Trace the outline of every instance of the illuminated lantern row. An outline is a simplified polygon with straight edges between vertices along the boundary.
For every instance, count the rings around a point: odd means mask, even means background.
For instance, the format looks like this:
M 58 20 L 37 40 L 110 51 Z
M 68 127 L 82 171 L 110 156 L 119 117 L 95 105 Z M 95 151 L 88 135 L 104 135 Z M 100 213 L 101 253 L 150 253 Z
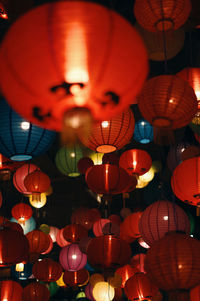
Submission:
M 125 145 L 129 143 L 132 137 L 134 131 L 135 123 L 134 116 L 130 108 L 125 111 L 109 120 L 105 120 L 99 124 L 93 126 L 91 133 L 89 137 L 81 136 L 80 139 L 83 144 L 89 148 L 95 151 L 102 153 L 109 153 L 121 149 Z
M 17 301 L 21 301 L 22 299 L 22 295 L 23 289 L 21 285 L 18 282 L 10 280 L 1 280 L 0 283 L 0 300 L 4 301 L 10 301 L 14 300 Z
M 190 0 L 167 0 L 169 1 L 163 0 L 143 0 L 145 1 L 136 0 L 134 6 L 134 13 L 137 21 L 140 25 L 148 30 L 153 32 L 157 31 L 170 30 L 174 30 L 180 27 L 185 23 L 188 18 L 190 14 L 191 8 L 191 4 Z
M 0 55 L 2 63 L 2 75 L 0 79 L 0 86 L 6 98 L 16 111 L 26 118 L 42 127 L 59 131 L 62 127 L 64 116 L 69 116 L 72 126 L 76 128 L 82 126 L 80 115 L 82 113 L 87 118 L 91 111 L 92 118 L 99 121 L 108 120 L 128 107 L 140 90 L 147 75 L 148 65 L 146 50 L 141 38 L 131 24 L 114 11 L 95 3 L 78 1 L 74 2 L 62 1 L 39 6 L 29 12 L 15 22 L 8 32 L 1 47 Z M 13 40 L 18 35 L 18 42 L 13 49 Z M 43 40 L 40 49 L 36 46 Z M 123 59 L 119 61 L 119 52 Z M 49 23 L 43 22 L 48 17 Z M 27 32 L 31 32 L 31 39 Z
M 27 191 L 27 189 L 24 184 L 24 180 L 26 177 L 28 175 L 34 171 L 36 170 L 40 170 L 40 168 L 33 164 L 27 163 L 28 164 L 23 164 L 21 167 L 17 168 L 17 169 L 13 176 L 13 183 L 15 187 L 20 193 L 27 194 L 31 194 L 31 192 L 29 191 Z
M 44 258 L 43 260 L 39 261 L 36 262 L 33 266 L 33 274 L 35 277 L 37 279 L 41 281 L 47 282 L 56 281 L 61 277 L 62 273 L 62 268 L 59 263 L 56 262 L 49 258 Z
M 37 282 L 32 282 L 26 286 L 23 290 L 22 296 L 23 300 L 24 301 L 49 301 L 50 297 L 50 293 L 48 289 L 44 284 Z
M 50 147 L 55 139 L 55 132 L 46 130 L 39 127 L 27 121 L 20 116 L 12 110 L 5 100 L 1 100 L 0 103 L 0 152 L 5 156 L 15 161 L 20 161 L 29 160 L 35 157 L 45 153 Z
M 60 252 L 59 259 L 60 263 L 65 270 L 70 271 L 77 271 L 81 269 L 85 266 L 87 262 L 87 258 L 86 254 L 82 253 L 78 245 L 79 244 L 70 244 L 70 245 L 63 247 Z
M 187 215 L 181 207 L 172 202 L 161 200 L 163 201 L 158 201 L 147 207 L 142 214 L 139 223 L 139 229 L 142 237 L 146 243 L 150 246 L 156 241 L 162 238 L 167 232 L 174 231 L 181 231 L 187 234 L 191 233 L 190 232 L 190 223 L 189 219 Z
M 13 217 L 17 220 L 18 220 L 19 223 L 23 223 L 30 218 L 31 218 L 31 217 L 33 213 L 32 208 L 27 204 L 23 203 L 19 203 L 17 204 L 13 207 L 11 212 Z

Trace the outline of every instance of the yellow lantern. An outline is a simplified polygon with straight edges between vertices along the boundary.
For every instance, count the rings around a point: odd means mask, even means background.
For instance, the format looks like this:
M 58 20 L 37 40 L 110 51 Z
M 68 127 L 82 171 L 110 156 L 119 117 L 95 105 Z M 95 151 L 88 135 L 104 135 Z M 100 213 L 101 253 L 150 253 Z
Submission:
M 147 172 L 144 174 L 140 176 L 139 177 L 142 182 L 150 182 L 154 177 L 154 171 L 152 167 L 151 167 L 148 172 Z
M 40 230 L 46 234 L 49 234 L 50 230 L 50 227 L 46 224 L 41 224 L 39 228 Z
M 96 165 L 101 165 L 102 163 L 102 158 L 104 154 L 103 153 L 95 152 L 91 152 L 89 155 L 89 156 L 93 161 L 95 166 Z
M 46 204 L 47 200 L 46 193 L 42 193 L 39 195 L 29 195 L 29 201 L 32 206 L 38 209 L 43 207 Z
M 149 182 L 142 181 L 140 178 L 141 177 L 138 177 L 137 182 L 136 188 L 140 188 L 138 189 L 146 187 L 149 183 Z
M 99 282 L 103 282 L 104 281 L 104 277 L 100 274 L 98 273 L 94 273 L 96 274 L 92 274 L 89 280 L 90 285 L 93 287 Z
M 24 270 L 24 263 L 20 263 L 16 264 L 15 270 L 17 271 L 15 272 L 23 272 Z
M 115 289 L 106 282 L 102 281 L 104 282 L 99 282 L 94 286 L 93 291 L 93 296 L 96 301 L 111 301 L 114 297 L 115 293 Z
M 66 287 L 66 285 L 63 280 L 63 277 L 64 273 L 62 273 L 61 277 L 56 281 L 57 285 L 61 287 Z

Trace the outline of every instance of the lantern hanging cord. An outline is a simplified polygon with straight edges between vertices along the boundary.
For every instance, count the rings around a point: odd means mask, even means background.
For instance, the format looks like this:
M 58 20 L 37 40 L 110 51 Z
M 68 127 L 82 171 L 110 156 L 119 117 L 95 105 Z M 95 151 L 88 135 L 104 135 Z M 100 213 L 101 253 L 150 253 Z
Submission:
M 168 70 L 167 65 L 167 53 L 166 40 L 166 36 L 165 31 L 164 22 L 162 22 L 162 36 L 163 40 L 164 56 L 164 72 L 166 75 Z M 160 4 L 161 10 L 162 18 L 164 21 L 164 13 L 163 4 L 162 0 L 160 0 Z

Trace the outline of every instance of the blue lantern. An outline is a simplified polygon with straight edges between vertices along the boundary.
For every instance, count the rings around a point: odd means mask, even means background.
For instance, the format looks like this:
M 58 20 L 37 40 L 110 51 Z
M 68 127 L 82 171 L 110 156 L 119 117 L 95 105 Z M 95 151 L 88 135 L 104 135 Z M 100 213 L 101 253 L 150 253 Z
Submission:
M 29 263 L 24 264 L 22 263 L 19 265 L 23 265 L 23 268 L 22 269 L 18 269 L 17 266 L 20 264 L 15 265 L 11 267 L 11 271 L 12 275 L 15 279 L 22 280 L 27 280 L 32 274 L 32 270 L 33 264 Z
M 49 149 L 55 138 L 57 132 L 47 130 L 39 127 L 27 121 L 21 117 L 16 113 L 11 108 L 6 102 L 5 100 L 1 100 L 0 103 L 0 152 L 6 157 L 12 160 L 16 161 L 20 161 L 29 160 L 44 153 Z
M 33 217 L 31 217 L 31 218 L 27 220 L 22 224 L 22 223 L 20 224 L 24 231 L 24 235 L 25 235 L 29 232 L 33 231 L 36 227 L 36 223 Z M 13 222 L 19 223 L 18 222 L 15 218 L 11 218 L 10 221 Z
M 141 119 L 135 123 L 135 128 L 133 138 L 138 142 L 143 143 L 141 144 L 146 144 L 150 143 L 153 139 L 153 128 L 149 122 L 143 119 Z

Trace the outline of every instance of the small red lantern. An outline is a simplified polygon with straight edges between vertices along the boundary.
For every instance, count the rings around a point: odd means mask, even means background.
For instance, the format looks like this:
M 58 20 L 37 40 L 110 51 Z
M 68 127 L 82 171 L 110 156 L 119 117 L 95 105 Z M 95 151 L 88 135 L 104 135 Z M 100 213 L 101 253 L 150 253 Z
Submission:
M 30 193 L 32 194 L 40 194 L 47 191 L 51 184 L 50 179 L 47 175 L 39 170 L 37 170 L 26 176 L 26 177 L 24 180 L 24 184 L 27 190 L 32 192 Z
M 70 271 L 77 271 L 81 269 L 86 265 L 87 261 L 87 255 L 81 252 L 80 248 L 79 248 L 78 244 L 75 244 L 73 243 L 69 245 L 62 248 L 60 252 L 59 259 L 60 262 L 63 268 L 64 269 Z
M 34 230 L 32 231 L 27 233 L 26 236 L 29 242 L 30 249 L 30 253 L 36 254 L 40 254 L 44 252 L 48 249 L 49 245 L 49 240 L 48 235 L 43 232 L 39 230 Z
M 88 258 L 89 263 L 93 266 L 97 268 L 117 268 L 128 263 L 130 259 L 131 255 L 131 249 L 128 243 L 119 238 L 115 237 L 111 235 L 103 235 L 105 236 L 96 237 L 91 240 L 88 246 L 87 252 Z
M 20 193 L 27 194 L 31 194 L 31 192 L 27 190 L 24 184 L 24 180 L 26 177 L 28 175 L 34 171 L 39 169 L 40 168 L 33 164 L 25 164 L 18 168 L 17 169 L 13 176 L 13 183 L 15 187 Z
M 91 217 L 90 209 L 89 208 L 85 208 L 81 207 L 83 208 L 79 208 L 72 212 L 71 218 L 71 222 L 75 224 L 79 224 L 86 228 L 88 230 L 92 228 L 93 223 Z
M 63 235 L 64 228 L 63 228 L 59 230 L 56 237 L 56 241 L 59 246 L 62 247 L 66 246 L 70 244 L 70 242 L 66 241 Z
M 56 262 L 49 258 L 44 258 L 43 260 L 39 261 L 38 261 L 33 265 L 33 269 L 32 271 L 35 278 L 41 281 L 48 282 L 54 282 L 58 280 L 61 277 L 62 273 L 62 268 L 60 264 Z
M 94 165 L 94 163 L 91 158 L 87 157 L 84 157 L 80 159 L 79 160 L 77 164 L 78 170 L 80 173 L 81 174 L 85 174 L 88 168 Z
M 103 234 L 103 228 L 106 224 L 110 223 L 110 220 L 108 219 L 101 218 L 100 220 L 96 221 L 93 225 L 93 232 L 96 237 L 104 235 Z
M 11 301 L 15 300 L 16 301 L 21 301 L 22 299 L 22 295 L 23 289 L 21 285 L 18 282 L 10 280 L 1 280 L 0 283 L 0 300 L 5 301 Z
M 86 237 L 88 236 L 88 232 L 84 227 L 79 224 L 71 224 L 64 227 L 63 232 L 63 236 L 66 241 L 74 243 L 78 243 L 79 242 L 81 238 Z
M 118 166 L 109 164 L 104 164 L 100 165 L 96 165 L 88 169 L 85 176 L 85 179 L 88 186 L 93 192 L 100 194 L 104 194 L 109 195 L 122 193 L 126 188 L 128 183 L 130 179 L 128 173 L 122 168 Z
M 84 136 L 80 138 L 82 143 L 89 148 L 95 151 L 102 153 L 109 153 L 120 149 L 124 146 L 129 143 L 133 135 L 135 124 L 134 116 L 130 108 L 109 120 L 105 120 L 99 124 L 93 126 L 91 134 L 89 137 Z
M 171 29 L 174 30 L 180 27 L 185 23 L 188 18 L 190 14 L 191 8 L 191 4 L 190 0 L 159 0 L 136 0 L 134 7 L 134 13 L 137 20 L 140 25 L 148 30 L 153 32 L 156 31 L 162 31 Z
M 19 203 L 17 204 L 13 207 L 11 212 L 13 217 L 20 223 L 23 223 L 30 218 L 31 218 L 31 217 L 33 213 L 32 208 L 27 204 L 23 203 Z
M 63 276 L 63 280 L 66 285 L 69 286 L 73 287 L 77 286 L 81 286 L 86 285 L 89 280 L 89 272 L 85 269 L 80 269 L 82 270 L 74 271 L 75 272 L 69 271 L 65 271 Z
M 24 288 L 22 295 L 22 300 L 25 301 L 49 301 L 50 297 L 50 293 L 48 289 L 44 284 L 37 282 L 33 282 L 29 284 Z
M 121 267 L 116 270 L 116 273 L 120 275 L 122 279 L 122 282 L 121 287 L 124 288 L 126 282 L 129 278 L 135 274 L 135 270 L 128 264 L 125 265 Z
M 158 293 L 158 289 L 151 281 L 146 274 L 142 273 L 136 273 L 136 274 L 129 278 L 125 284 L 125 288 L 124 288 L 126 296 L 131 300 L 145 300 L 150 299 Z
M 135 175 L 137 176 L 142 175 L 147 172 L 150 168 L 152 164 L 152 160 L 150 156 L 146 151 L 139 149 L 131 149 L 122 153 L 121 157 L 120 155 L 119 165 L 123 168 L 131 175 Z

